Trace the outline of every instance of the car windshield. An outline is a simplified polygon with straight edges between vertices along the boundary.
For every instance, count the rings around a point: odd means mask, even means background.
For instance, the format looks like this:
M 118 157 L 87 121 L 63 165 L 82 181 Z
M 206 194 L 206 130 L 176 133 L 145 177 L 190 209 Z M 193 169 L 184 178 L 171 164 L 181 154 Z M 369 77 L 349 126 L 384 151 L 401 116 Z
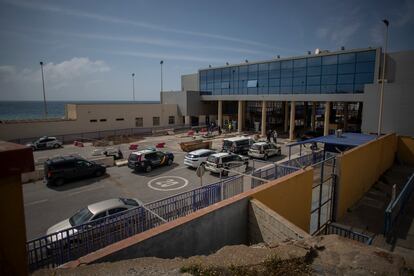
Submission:
M 129 160 L 133 161 L 137 161 L 138 160 L 140 155 L 134 154 L 130 154 L 129 156 Z
M 233 143 L 233 142 L 226 140 L 224 140 L 223 143 L 223 148 L 228 148 L 232 147 Z
M 89 221 L 89 220 L 93 215 L 87 207 L 80 210 L 68 220 L 72 226 L 75 226 L 80 225 Z
M 220 159 L 214 156 L 210 155 L 207 160 L 208 161 L 214 163 L 216 163 L 217 164 L 219 160 Z
M 261 148 L 261 146 L 257 144 L 253 144 L 251 147 L 251 149 L 256 150 L 260 150 Z

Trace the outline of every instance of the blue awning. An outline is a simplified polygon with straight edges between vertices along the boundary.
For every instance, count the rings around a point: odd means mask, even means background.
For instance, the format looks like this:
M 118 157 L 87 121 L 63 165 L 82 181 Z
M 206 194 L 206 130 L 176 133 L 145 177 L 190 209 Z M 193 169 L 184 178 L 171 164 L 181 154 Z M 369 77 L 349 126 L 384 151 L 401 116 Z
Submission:
M 290 147 L 303 144 L 314 143 L 314 142 L 318 143 L 322 143 L 331 145 L 348 146 L 353 147 L 361 145 L 373 140 L 374 140 L 378 137 L 375 135 L 364 134 L 358 133 L 353 133 L 347 132 L 349 133 L 343 133 L 340 138 L 335 135 L 321 136 L 322 137 L 313 138 L 303 141 L 296 142 L 286 145 Z

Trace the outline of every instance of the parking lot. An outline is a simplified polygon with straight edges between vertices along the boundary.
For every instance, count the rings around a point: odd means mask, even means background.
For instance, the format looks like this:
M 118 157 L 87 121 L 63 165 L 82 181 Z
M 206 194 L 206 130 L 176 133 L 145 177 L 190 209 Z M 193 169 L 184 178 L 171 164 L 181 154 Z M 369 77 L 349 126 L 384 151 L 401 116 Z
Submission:
M 72 182 L 59 187 L 48 186 L 42 181 L 31 182 L 23 185 L 27 236 L 28 240 L 44 235 L 49 227 L 71 216 L 78 210 L 90 204 L 111 198 L 120 197 L 126 197 L 135 198 L 142 202 L 147 203 L 197 188 L 201 186 L 200 178 L 196 176 L 195 169 L 190 169 L 183 165 L 185 153 L 180 149 L 179 142 L 192 140 L 192 138 L 175 135 L 168 136 L 148 137 L 137 142 L 139 149 L 153 146 L 159 142 L 165 142 L 166 146 L 163 150 L 172 152 L 175 157 L 173 165 L 157 168 L 149 173 L 139 172 L 134 172 L 126 166 L 118 167 L 111 167 L 107 169 L 107 174 L 101 177 Z M 76 147 L 72 145 L 67 145 L 60 149 L 40 151 L 34 152 L 34 159 L 40 161 L 55 156 L 73 154 L 78 154 L 86 158 L 90 157 L 92 152 L 96 148 L 86 143 L 85 147 Z M 220 181 L 219 176 L 205 173 L 203 177 L 203 185 Z M 282 148 L 282 155 L 268 160 L 270 163 L 286 158 L 287 151 L 283 140 L 278 140 L 279 144 Z M 112 147 L 120 147 L 126 159 L 131 151 L 127 149 L 129 144 L 123 144 Z M 253 166 L 257 168 L 267 163 L 257 162 L 250 160 L 249 165 L 250 169 L 247 173 L 251 172 Z M 219 150 L 221 148 L 222 138 L 218 138 L 213 141 L 213 149 Z

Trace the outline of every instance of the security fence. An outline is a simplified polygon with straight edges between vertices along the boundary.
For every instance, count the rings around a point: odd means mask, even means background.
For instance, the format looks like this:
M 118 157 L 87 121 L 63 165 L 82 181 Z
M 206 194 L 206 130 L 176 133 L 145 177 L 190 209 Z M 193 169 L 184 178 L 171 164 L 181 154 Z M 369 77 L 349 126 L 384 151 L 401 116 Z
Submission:
M 371 245 L 374 238 L 370 236 L 353 230 L 351 228 L 334 223 L 328 223 L 318 234 L 328 235 L 330 234 L 334 234 L 350 239 L 369 245 Z

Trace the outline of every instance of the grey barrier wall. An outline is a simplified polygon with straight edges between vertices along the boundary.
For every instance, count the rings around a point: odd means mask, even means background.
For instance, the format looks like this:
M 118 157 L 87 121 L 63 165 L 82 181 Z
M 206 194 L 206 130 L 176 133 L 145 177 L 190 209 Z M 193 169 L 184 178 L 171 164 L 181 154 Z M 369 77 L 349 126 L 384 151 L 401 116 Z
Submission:
M 248 230 L 247 215 L 249 198 L 243 198 L 206 214 L 197 217 L 183 224 L 179 224 L 171 229 L 142 241 L 138 241 L 125 248 L 104 257 L 94 262 L 108 262 L 117 261 L 141 257 L 158 257 L 163 258 L 186 257 L 197 255 L 203 255 L 212 253 L 226 245 L 246 244 L 248 241 Z
M 274 244 L 288 240 L 299 240 L 310 237 L 310 235 L 292 223 L 257 200 L 253 199 L 249 204 L 248 222 L 249 226 L 249 243 L 254 244 L 264 242 L 269 245 Z

